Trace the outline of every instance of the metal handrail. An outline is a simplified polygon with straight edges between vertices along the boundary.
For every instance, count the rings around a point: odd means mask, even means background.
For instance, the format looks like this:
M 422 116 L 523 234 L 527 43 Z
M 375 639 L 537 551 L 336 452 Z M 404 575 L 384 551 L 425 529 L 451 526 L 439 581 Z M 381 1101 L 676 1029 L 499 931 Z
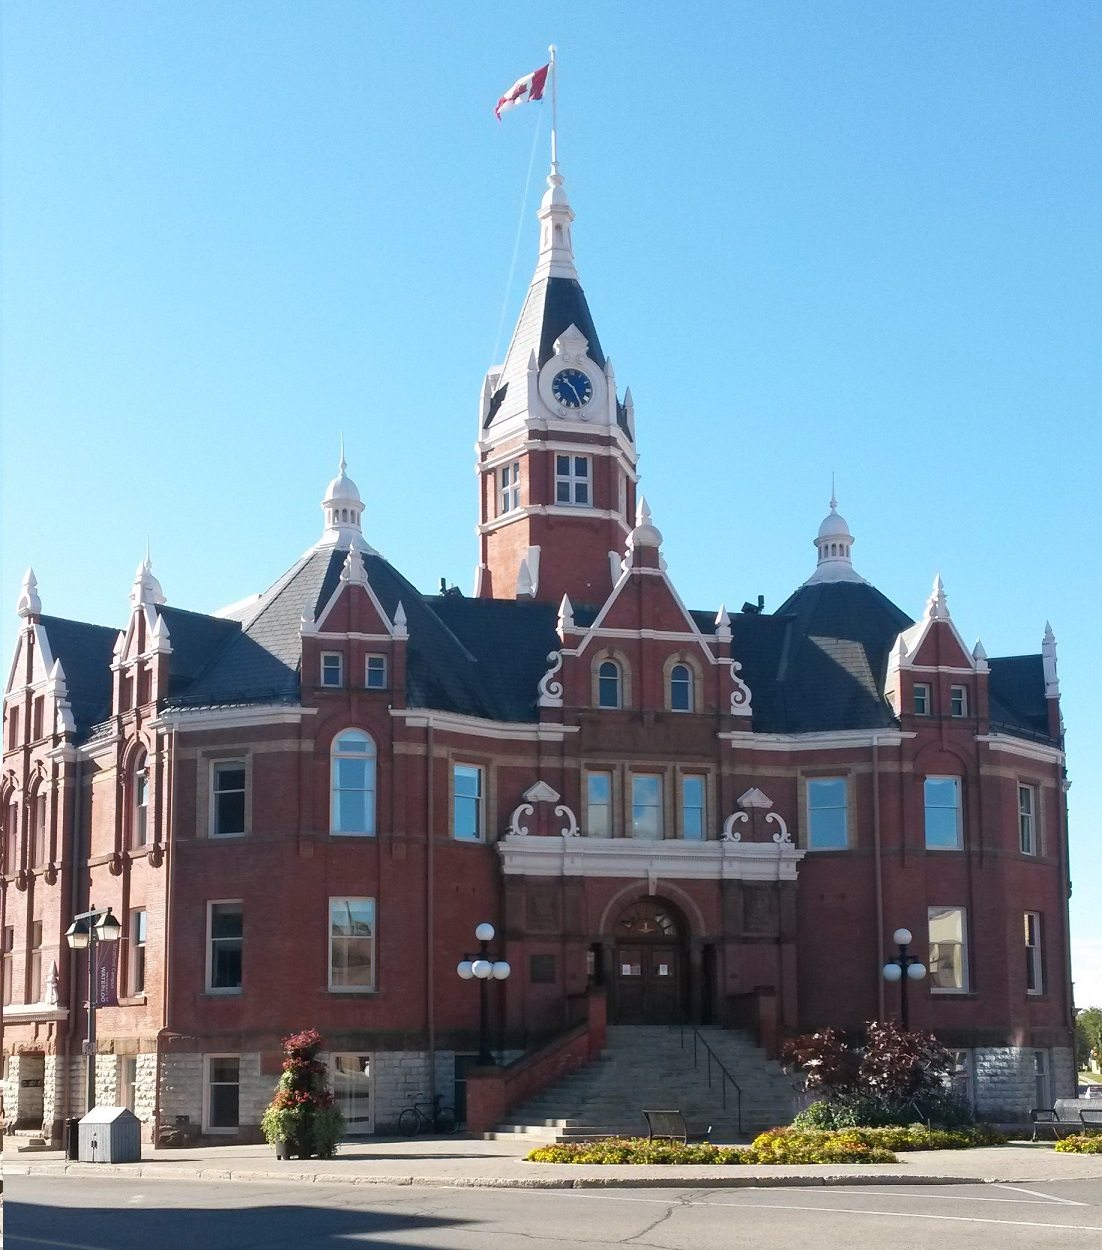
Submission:
M 735 1078 L 715 1053 L 696 1027 L 683 1017 L 678 1021 L 681 1048 L 685 1048 L 685 1029 L 691 1030 L 693 1037 L 693 1058 L 694 1070 L 699 1068 L 698 1047 L 702 1046 L 707 1054 L 707 1076 L 709 1089 L 712 1089 L 712 1067 L 713 1061 L 719 1071 L 721 1079 L 720 1083 L 722 1107 L 727 1110 L 727 1082 L 735 1090 L 737 1127 L 738 1134 L 742 1136 L 742 1089 Z

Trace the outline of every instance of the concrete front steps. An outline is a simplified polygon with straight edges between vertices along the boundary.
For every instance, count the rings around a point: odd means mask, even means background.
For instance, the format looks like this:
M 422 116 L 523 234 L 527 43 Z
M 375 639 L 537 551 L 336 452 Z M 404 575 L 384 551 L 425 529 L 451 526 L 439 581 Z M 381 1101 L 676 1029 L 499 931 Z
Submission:
M 702 1045 L 697 1045 L 697 1067 L 693 1065 L 693 1030 L 667 1026 L 609 1026 L 607 1047 L 600 1059 L 562 1079 L 510 1113 L 510 1123 L 499 1125 L 491 1137 L 530 1140 L 533 1144 L 610 1135 L 642 1135 L 647 1131 L 642 1108 L 681 1110 L 691 1131 L 701 1131 L 712 1125 L 712 1141 L 734 1141 L 740 1138 L 734 1091 L 728 1085 L 726 1110 L 723 1106 L 720 1073 L 713 1061 L 711 1089 L 708 1083 L 708 1056 Z M 742 1089 L 742 1138 L 771 1126 L 788 1123 L 795 1109 L 793 1080 L 745 1035 L 717 1027 L 700 1027 L 699 1032 Z

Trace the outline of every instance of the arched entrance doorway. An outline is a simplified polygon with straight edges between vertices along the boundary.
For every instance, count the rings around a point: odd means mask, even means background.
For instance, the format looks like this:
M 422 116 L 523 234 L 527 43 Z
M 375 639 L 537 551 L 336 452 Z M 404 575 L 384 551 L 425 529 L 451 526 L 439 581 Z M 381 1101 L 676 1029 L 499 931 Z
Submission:
M 619 1024 L 643 1024 L 672 1023 L 680 1019 L 684 1009 L 685 953 L 685 933 L 683 921 L 675 910 L 662 900 L 647 898 L 632 903 L 621 912 L 614 925 L 615 952 L 613 1021 Z

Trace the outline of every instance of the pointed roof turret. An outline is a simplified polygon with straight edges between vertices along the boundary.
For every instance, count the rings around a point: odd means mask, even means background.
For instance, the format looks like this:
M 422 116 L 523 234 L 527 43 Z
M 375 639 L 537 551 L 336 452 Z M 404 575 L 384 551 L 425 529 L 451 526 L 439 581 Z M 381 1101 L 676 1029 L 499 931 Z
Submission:
M 41 600 L 38 594 L 36 578 L 32 568 L 28 567 L 24 575 L 16 608 L 18 615 L 24 619 L 40 615 L 42 610 Z
M 151 560 L 147 549 L 147 554 L 136 570 L 130 593 L 130 602 L 135 608 L 141 605 L 154 606 L 163 605 L 166 601 L 159 580 L 153 575 Z
M 340 443 L 340 457 L 337 476 L 329 482 L 321 505 L 325 522 L 323 533 L 316 547 L 353 547 L 357 550 L 376 554 L 365 540 L 362 531 L 362 515 L 364 507 L 357 484 L 346 474 L 347 465 L 344 452 L 343 434 Z
M 853 582 L 860 583 L 865 581 L 854 569 L 851 558 L 851 549 L 855 540 L 845 519 L 837 510 L 837 502 L 832 481 L 832 492 L 829 512 L 822 522 L 813 543 L 818 551 L 817 567 L 805 584 L 809 585 L 825 582 Z

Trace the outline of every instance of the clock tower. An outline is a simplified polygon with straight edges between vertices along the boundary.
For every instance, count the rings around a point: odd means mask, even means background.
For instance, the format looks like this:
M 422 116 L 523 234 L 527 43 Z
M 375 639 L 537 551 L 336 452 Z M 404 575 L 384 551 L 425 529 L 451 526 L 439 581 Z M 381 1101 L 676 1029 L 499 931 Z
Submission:
M 540 248 L 536 268 L 503 364 L 488 371 L 482 390 L 477 448 L 480 491 L 480 556 L 476 592 L 481 597 L 530 599 L 558 603 L 566 593 L 574 604 L 603 604 L 615 581 L 636 506 L 637 455 L 630 390 L 620 401 L 610 360 L 605 356 L 576 270 L 571 237 L 572 211 L 555 163 L 539 210 Z

